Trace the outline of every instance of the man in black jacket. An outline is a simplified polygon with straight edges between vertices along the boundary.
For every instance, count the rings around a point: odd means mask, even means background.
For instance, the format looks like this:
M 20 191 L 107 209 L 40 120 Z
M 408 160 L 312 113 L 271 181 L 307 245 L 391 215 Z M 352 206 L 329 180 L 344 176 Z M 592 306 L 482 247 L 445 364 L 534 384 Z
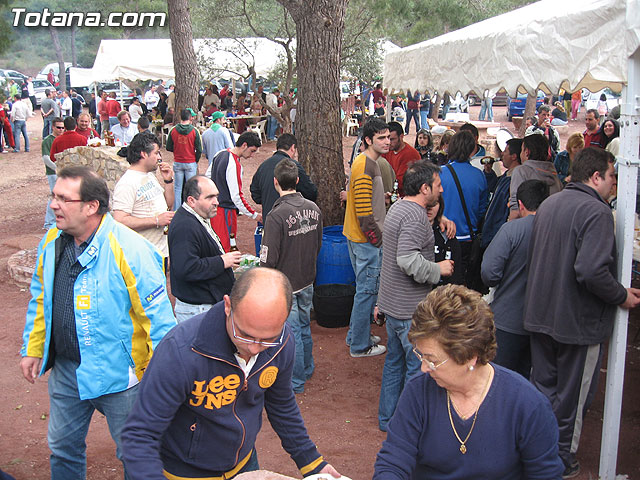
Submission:
M 175 313 L 176 319 L 180 322 L 200 313 L 208 311 L 212 305 L 222 300 L 224 296 L 230 294 L 234 281 L 233 267 L 239 265 L 241 253 L 237 250 L 225 254 L 219 238 L 212 228 L 209 219 L 216 215 L 218 203 L 218 190 L 213 181 L 205 176 L 197 175 L 187 181 L 184 188 L 182 205 L 176 212 L 169 229 L 168 240 L 171 265 L 170 276 L 172 293 L 176 298 Z
M 575 457 L 579 443 L 583 414 L 587 409 L 600 366 L 602 348 L 612 331 L 617 307 L 628 309 L 640 305 L 640 289 L 626 288 L 616 279 L 617 252 L 615 243 L 613 214 L 606 200 L 616 182 L 613 155 L 592 146 L 579 152 L 572 165 L 572 181 L 560 192 L 552 195 L 540 205 L 533 224 L 528 257 L 528 274 L 523 317 L 525 329 L 531 333 L 530 343 L 532 367 L 531 382 L 549 398 L 558 421 L 559 431 L 559 455 L 565 466 L 564 479 L 578 475 L 579 465 Z
M 302 194 L 302 196 L 308 200 L 315 202 L 317 198 L 317 188 L 313 183 L 305 171 L 303 167 L 295 158 L 297 154 L 297 140 L 295 136 L 291 134 L 282 134 L 278 139 L 276 145 L 277 151 L 269 158 L 261 164 L 254 175 L 250 188 L 252 199 L 258 204 L 262 204 L 262 216 L 264 220 L 272 208 L 274 203 L 280 196 L 273 184 L 275 166 L 285 158 L 291 159 L 297 164 L 299 181 L 296 187 L 296 191 Z

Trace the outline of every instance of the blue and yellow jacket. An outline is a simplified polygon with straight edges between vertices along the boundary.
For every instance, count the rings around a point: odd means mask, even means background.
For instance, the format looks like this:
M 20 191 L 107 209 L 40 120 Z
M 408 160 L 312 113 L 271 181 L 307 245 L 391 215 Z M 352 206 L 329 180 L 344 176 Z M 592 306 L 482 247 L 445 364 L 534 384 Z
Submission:
M 75 315 L 81 362 L 76 372 L 80 399 L 91 399 L 107 394 L 123 391 L 139 382 L 159 341 L 176 323 L 167 293 L 162 254 L 145 239 L 129 228 L 116 222 L 110 214 L 105 214 L 91 242 L 77 259 L 84 268 L 75 281 L 74 288 Z M 40 376 L 53 365 L 54 359 L 49 358 L 51 344 L 53 289 L 57 252 L 62 242 L 60 229 L 51 228 L 39 244 L 36 267 L 30 287 L 32 297 L 28 307 L 21 356 L 43 358 Z
M 317 473 L 327 465 L 308 436 L 291 385 L 295 346 L 291 330 L 286 326 L 282 344 L 261 352 L 247 378 L 234 356 L 235 348 L 227 333 L 224 302 L 219 302 L 207 312 L 179 324 L 161 342 L 140 385 L 138 397 L 121 435 L 123 458 L 129 476 L 138 480 L 175 480 L 231 478 L 245 465 L 251 454 L 262 423 L 262 410 L 266 410 L 270 422 L 282 443 L 304 476 Z

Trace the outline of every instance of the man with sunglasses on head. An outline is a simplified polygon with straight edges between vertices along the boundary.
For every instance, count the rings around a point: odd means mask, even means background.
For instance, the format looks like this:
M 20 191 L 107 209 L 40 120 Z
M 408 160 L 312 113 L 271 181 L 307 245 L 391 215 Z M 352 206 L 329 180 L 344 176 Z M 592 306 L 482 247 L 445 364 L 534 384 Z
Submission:
M 295 351 L 293 335 L 286 322 L 292 303 L 292 287 L 283 273 L 267 268 L 254 268 L 244 273 L 236 282 L 230 294 L 208 311 L 181 323 L 170 332 L 156 351 L 142 382 L 140 394 L 123 432 L 124 452 L 127 471 L 137 480 L 196 479 L 230 479 L 241 473 L 259 469 L 255 441 L 261 426 L 263 407 L 272 426 L 303 475 L 325 473 L 336 478 L 341 475 L 324 460 L 308 436 L 291 385 Z

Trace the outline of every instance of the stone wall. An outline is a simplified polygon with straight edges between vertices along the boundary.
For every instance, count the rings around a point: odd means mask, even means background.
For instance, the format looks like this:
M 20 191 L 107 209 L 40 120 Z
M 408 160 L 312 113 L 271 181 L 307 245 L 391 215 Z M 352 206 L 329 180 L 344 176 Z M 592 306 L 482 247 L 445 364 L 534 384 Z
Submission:
M 81 165 L 90 167 L 106 180 L 111 192 L 113 192 L 115 185 L 124 172 L 128 169 L 129 165 L 126 159 L 117 155 L 118 150 L 122 147 L 87 147 L 81 146 L 68 149 L 56 155 L 56 164 L 58 169 L 73 165 Z

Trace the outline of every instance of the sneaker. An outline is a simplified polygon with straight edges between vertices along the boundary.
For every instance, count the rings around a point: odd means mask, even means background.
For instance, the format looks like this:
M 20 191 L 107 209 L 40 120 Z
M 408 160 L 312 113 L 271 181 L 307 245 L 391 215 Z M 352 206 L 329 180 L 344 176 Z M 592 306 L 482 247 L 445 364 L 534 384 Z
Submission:
M 580 472 L 580 465 L 578 460 L 574 460 L 569 466 L 567 466 L 563 472 L 562 477 L 564 479 L 568 479 L 576 477 Z
M 376 345 L 380 343 L 381 339 L 381 337 L 377 336 L 372 334 L 371 336 L 370 334 L 370 342 L 372 345 Z
M 0 153 L 4 154 L 8 154 L 9 152 L 9 150 L 2 150 Z
M 363 352 L 356 353 L 350 352 L 351 357 L 355 358 L 364 357 L 368 357 L 380 355 L 386 353 L 386 347 L 381 345 L 373 345 Z

